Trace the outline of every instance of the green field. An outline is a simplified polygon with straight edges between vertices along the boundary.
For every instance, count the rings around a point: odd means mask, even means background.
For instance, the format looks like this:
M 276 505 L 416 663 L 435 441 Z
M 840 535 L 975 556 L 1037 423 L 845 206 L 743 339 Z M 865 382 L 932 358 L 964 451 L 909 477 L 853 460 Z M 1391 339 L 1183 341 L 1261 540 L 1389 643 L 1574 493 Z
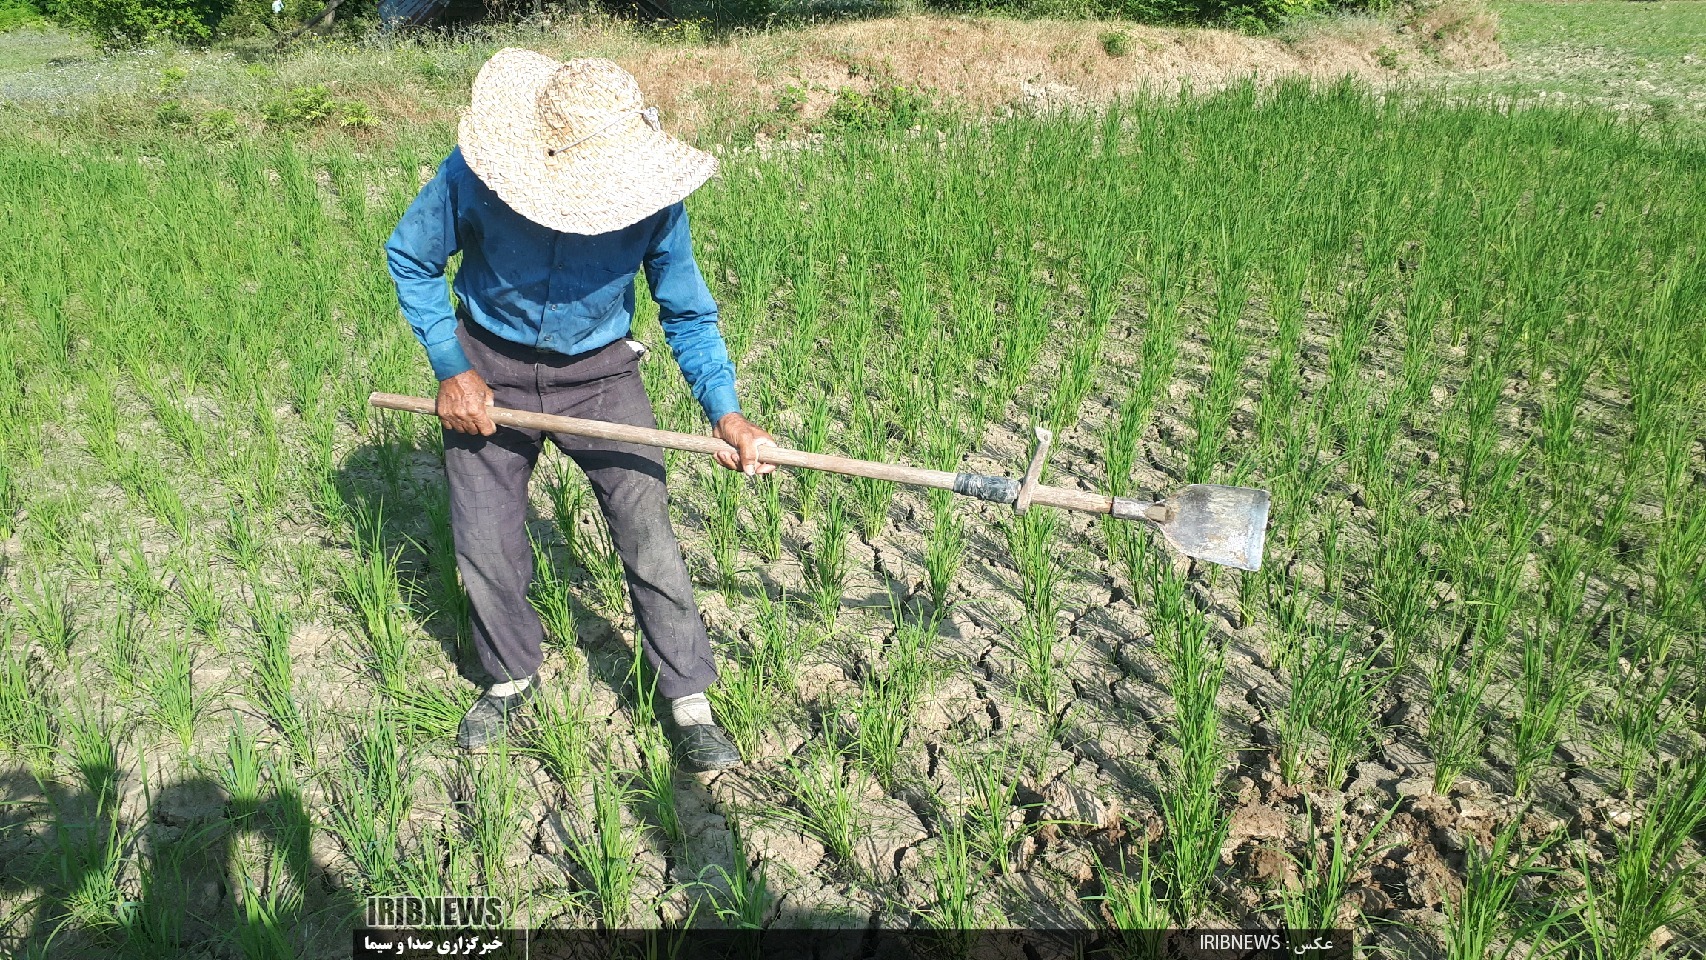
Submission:
M 1706 148 L 1682 126 L 1630 125 L 1609 110 L 1465 104 L 1460 92 L 1377 97 L 1359 85 L 1282 84 L 1125 102 L 1101 112 L 845 131 L 791 151 L 725 150 L 722 174 L 689 200 L 699 259 L 719 302 L 747 413 L 791 446 L 947 469 L 1016 473 L 1035 424 L 1059 434 L 1046 482 L 1139 497 L 1202 481 L 1264 486 L 1275 498 L 1265 567 L 1251 574 L 1177 561 L 1139 527 L 798 472 L 756 481 L 671 453 L 672 505 L 723 672 L 713 701 L 750 763 L 717 776 L 674 775 L 635 647 L 621 572 L 580 475 L 553 453 L 534 483 L 535 599 L 549 630 L 545 697 L 511 750 L 465 757 L 451 736 L 470 697 L 467 604 L 455 571 L 435 420 L 368 409 L 370 390 L 429 395 L 434 385 L 382 267 L 383 238 L 452 140 L 444 127 L 202 139 L 167 127 L 120 139 L 19 110 L 0 160 L 0 908 L 0 954 L 30 957 L 343 957 L 365 895 L 496 892 L 533 925 L 1051 926 L 1128 930 L 1167 926 L 1355 926 L 1369 957 L 1521 957 L 1532 944 L 1584 959 L 1697 956 L 1703 943 L 1706 677 L 1706 263 Z M 664 350 L 642 368 L 663 427 L 704 433 L 702 416 Z M 654 307 L 635 335 L 661 347 Z

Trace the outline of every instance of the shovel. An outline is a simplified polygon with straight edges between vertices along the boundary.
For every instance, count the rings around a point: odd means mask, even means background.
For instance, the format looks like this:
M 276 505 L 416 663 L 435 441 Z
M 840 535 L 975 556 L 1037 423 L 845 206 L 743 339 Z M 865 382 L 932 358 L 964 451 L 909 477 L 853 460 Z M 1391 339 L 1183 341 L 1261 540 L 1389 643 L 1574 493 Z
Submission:
M 1009 505 L 1021 516 L 1036 505 L 1107 514 L 1118 519 L 1144 521 L 1154 526 L 1173 549 L 1193 559 L 1253 571 L 1260 568 L 1270 499 L 1265 490 L 1193 483 L 1169 498 L 1151 502 L 1041 485 L 1038 480 L 1054 436 L 1048 429 L 1036 428 L 1038 444 L 1022 479 L 917 468 L 769 446 L 759 448 L 760 462 L 947 490 L 986 501 Z M 601 439 L 628 442 L 704 454 L 716 454 L 733 449 L 727 443 L 713 437 L 494 407 L 486 411 L 497 425 Z M 434 400 L 376 392 L 368 400 L 373 407 L 436 416 Z

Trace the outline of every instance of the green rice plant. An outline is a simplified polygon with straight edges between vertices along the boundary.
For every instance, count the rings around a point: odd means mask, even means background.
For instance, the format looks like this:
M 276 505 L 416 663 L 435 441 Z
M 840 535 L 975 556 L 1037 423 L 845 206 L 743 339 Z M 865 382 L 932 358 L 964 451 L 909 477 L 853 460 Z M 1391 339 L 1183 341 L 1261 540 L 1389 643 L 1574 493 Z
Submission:
M 1471 839 L 1465 854 L 1465 874 L 1461 895 L 1445 904 L 1444 953 L 1447 960 L 1509 960 L 1523 943 L 1530 944 L 1523 957 L 1546 956 L 1555 951 L 1539 951 L 1539 943 L 1566 918 L 1564 912 L 1555 907 L 1538 915 L 1524 907 L 1516 898 L 1520 888 L 1529 881 L 1554 875 L 1557 871 L 1537 865 L 1558 839 L 1555 834 L 1526 849 L 1518 848 L 1518 835 L 1524 817 L 1516 816 L 1496 834 L 1489 849 Z
M 534 701 L 536 721 L 527 732 L 529 752 L 539 760 L 548 774 L 567 791 L 574 790 L 591 769 L 587 694 L 584 687 L 559 682 L 543 686 Z
M 1345 834 L 1345 816 L 1336 811 L 1330 836 L 1323 836 L 1317 823 L 1313 805 L 1305 799 L 1305 816 L 1308 826 L 1302 856 L 1288 855 L 1300 872 L 1298 886 L 1283 888 L 1280 909 L 1287 928 L 1299 930 L 1342 929 L 1347 925 L 1341 921 L 1351 881 L 1386 847 L 1373 846 L 1398 808 L 1397 803 L 1376 821 L 1360 841 L 1350 844 Z M 1349 925 L 1354 926 L 1361 920 L 1359 915 Z
M 641 762 L 639 773 L 637 793 L 653 817 L 660 832 L 670 844 L 681 844 L 685 838 L 676 798 L 675 769 L 669 744 L 660 727 L 655 722 L 635 730 Z
M 1210 639 L 1205 619 L 1187 596 L 1184 582 L 1165 567 L 1156 567 L 1151 577 L 1157 624 L 1156 646 L 1165 662 L 1168 687 L 1176 706 L 1163 768 L 1167 775 L 1161 790 L 1161 805 L 1170 840 L 1167 862 L 1175 884 L 1171 905 L 1180 924 L 1189 924 L 1206 904 L 1208 883 L 1231 824 L 1220 795 L 1220 780 L 1227 759 L 1219 730 L 1217 700 L 1224 672 L 1224 650 Z
M 594 532 L 591 537 L 582 539 L 591 541 L 586 547 L 582 564 L 591 576 L 599 599 L 606 611 L 614 615 L 622 615 L 627 609 L 628 595 L 626 573 L 622 560 L 611 539 L 607 525 L 602 521 L 592 524 Z
M 197 725 L 213 704 L 207 694 L 197 690 L 193 679 L 194 663 L 187 638 L 176 630 L 165 635 L 154 659 L 146 667 L 143 685 L 147 700 L 143 710 L 150 721 L 162 731 L 175 737 L 186 758 L 192 753 Z
M 24 496 L 18 484 L 14 468 L 10 463 L 0 461 L 0 539 L 11 539 L 16 529 L 17 514 L 24 504 Z
M 484 756 L 477 758 L 464 757 L 461 777 L 465 800 L 464 819 L 484 879 L 489 889 L 506 889 L 513 878 L 508 861 L 510 854 L 519 847 L 522 839 L 522 800 L 516 771 L 511 763 L 508 741 L 501 739 Z
M 158 460 L 138 454 L 129 456 L 115 474 L 120 486 L 142 503 L 155 518 L 173 532 L 181 541 L 189 539 L 192 519 L 190 511 Z
M 267 545 L 251 524 L 249 514 L 233 509 L 227 513 L 226 524 L 225 551 L 228 559 L 245 572 L 251 580 L 257 578 L 266 555 Z
M 215 771 L 216 778 L 229 798 L 232 819 L 240 823 L 250 820 L 260 808 L 263 797 L 262 759 L 254 737 L 240 721 L 232 724 L 227 738 L 225 756 Z
M 619 783 L 613 771 L 606 764 L 593 778 L 593 807 L 586 832 L 577 831 L 569 837 L 568 856 L 579 868 L 590 891 L 597 900 L 600 920 L 607 929 L 626 928 L 640 874 L 639 838 L 622 824 L 622 811 L 630 795 Z
M 781 498 L 781 479 L 777 473 L 760 476 L 756 481 L 756 504 L 752 511 L 753 521 L 751 528 L 752 548 L 766 562 L 774 562 L 782 557 L 784 509 Z
M 924 561 L 932 605 L 939 610 L 946 605 L 948 591 L 963 561 L 966 550 L 966 538 L 963 518 L 956 506 L 953 495 L 950 491 L 932 490 L 929 497 L 932 513 L 932 525 L 926 545 Z
M 208 433 L 190 411 L 187 401 L 192 386 L 141 378 L 136 381 L 147 399 L 154 418 L 167 438 L 178 447 L 198 471 L 205 471 L 209 465 L 207 454 L 209 447 Z
M 105 635 L 100 654 L 101 661 L 121 697 L 128 699 L 140 690 L 138 666 L 142 661 L 142 627 L 138 624 L 137 617 L 129 611 L 121 611 L 112 621 Z
M 1706 822 L 1706 755 L 1698 754 L 1661 772 L 1643 815 L 1634 818 L 1616 838 L 1616 853 L 1597 869 L 1584 850 L 1578 852 L 1578 869 L 1583 885 L 1583 903 L 1578 913 L 1577 952 L 1594 960 L 1628 960 L 1656 956 L 1652 944 L 1654 933 L 1695 913 L 1698 903 L 1692 899 L 1690 882 L 1701 871 L 1702 859 L 1688 850 L 1690 840 Z M 1678 941 L 1662 953 L 1680 956 L 1686 947 Z
M 403 880 L 403 829 L 414 803 L 415 765 L 383 705 L 368 714 L 364 725 L 347 746 L 345 763 L 328 765 L 328 826 L 355 868 L 357 888 L 380 891 L 397 890 Z
M 64 743 L 62 751 L 68 764 L 77 775 L 86 796 L 93 799 L 97 810 L 111 810 L 118 801 L 118 750 L 115 725 L 105 710 L 92 710 L 87 703 L 81 703 L 76 710 L 67 712 L 60 730 Z
M 917 680 L 904 668 L 870 672 L 861 680 L 861 692 L 852 709 L 855 732 L 856 758 L 887 789 L 896 786 L 901 753 L 910 722 L 910 709 L 917 692 Z
M 51 699 L 50 689 L 30 666 L 24 655 L 14 647 L 9 647 L 0 661 L 0 738 L 13 754 L 23 759 L 33 774 L 41 779 L 51 775 L 53 747 L 56 741 L 55 704 Z
M 213 569 L 197 563 L 184 554 L 174 554 L 168 563 L 172 584 L 172 597 L 176 602 L 187 624 L 198 633 L 217 644 L 220 626 L 224 615 L 224 602 L 218 590 Z
M 737 660 L 734 671 L 724 671 L 718 682 L 707 691 L 716 709 L 716 715 L 743 752 L 749 753 L 759 748 L 771 730 L 780 702 L 780 691 L 791 675 L 778 673 L 778 661 L 783 655 L 768 645 L 769 632 L 760 626 L 758 640 Z M 779 607 L 762 594 L 760 602 Z
M 1612 614 L 1605 619 L 1603 680 L 1612 697 L 1602 716 L 1603 723 L 1595 740 L 1596 749 L 1615 766 L 1622 795 L 1631 797 L 1641 776 L 1658 758 L 1661 739 L 1676 727 L 1678 717 L 1666 706 L 1677 692 L 1681 673 L 1662 656 L 1654 657 L 1637 642 L 1632 644 L 1626 617 Z
M 1559 742 L 1590 690 L 1585 682 L 1587 670 L 1585 654 L 1587 639 L 1585 632 L 1572 627 L 1549 635 L 1537 630 L 1523 636 L 1521 654 L 1520 705 L 1510 724 L 1511 760 L 1515 796 L 1526 796 L 1536 776 L 1548 766 Z
M 445 620 L 455 632 L 459 651 L 465 656 L 469 655 L 471 605 L 459 576 L 454 535 L 450 519 L 450 511 L 447 494 L 440 494 L 427 499 L 425 512 L 428 523 L 428 534 L 424 542 L 416 541 L 415 545 L 426 557 L 435 581 L 431 601 L 440 619 Z M 547 595 L 547 591 L 541 590 L 539 595 Z M 553 633 L 559 640 L 563 635 Z M 536 559 L 539 550 L 535 544 Z M 542 566 L 536 562 L 536 570 Z
M 1138 873 L 1134 876 L 1127 871 L 1122 850 L 1120 868 L 1114 871 L 1097 859 L 1097 874 L 1104 891 L 1099 897 L 1105 917 L 1116 932 L 1118 955 L 1129 960 L 1158 960 L 1165 955 L 1161 933 L 1169 928 L 1169 911 L 1165 900 L 1156 896 L 1155 890 L 1160 878 L 1155 875 L 1149 842 L 1146 838 L 1142 844 Z
M 572 655 L 578 634 L 572 586 L 567 577 L 560 573 L 544 545 L 530 536 L 534 560 L 535 577 L 530 586 L 529 599 L 544 625 L 548 639 L 566 655 Z M 458 582 L 457 588 L 466 606 L 466 597 Z
M 1365 757 L 1374 745 L 1376 732 L 1375 703 L 1390 678 L 1390 671 L 1375 667 L 1375 653 L 1359 654 L 1348 632 L 1321 628 L 1305 629 L 1299 643 L 1287 649 L 1284 661 L 1291 679 L 1290 699 L 1278 721 L 1281 742 L 1280 763 L 1282 774 L 1290 784 L 1299 782 L 1300 768 L 1309 744 L 1318 738 L 1326 743 L 1325 781 L 1343 785 L 1353 763 Z
M 827 442 L 831 418 L 830 400 L 826 394 L 817 393 L 805 407 L 804 418 L 798 435 L 794 437 L 794 447 L 802 451 L 822 453 Z M 797 470 L 790 473 L 795 483 L 796 495 L 796 506 L 801 522 L 809 522 L 815 512 L 818 490 L 824 478 L 823 472 L 810 470 Z
M 27 636 L 38 644 L 43 652 L 59 665 L 66 663 L 70 648 L 77 634 L 74 623 L 68 585 L 63 578 L 44 576 L 39 572 L 27 582 L 21 576 L 19 588 L 9 591 L 10 599 Z
M 726 901 L 716 888 L 703 879 L 697 881 L 707 887 L 718 918 L 736 930 L 761 930 L 768 911 L 775 898 L 769 887 L 767 872 L 754 867 L 737 816 L 729 814 L 726 818 L 730 834 L 732 869 L 716 864 L 708 866 L 705 872 L 714 870 L 721 874 L 728 893 Z
M 739 551 L 741 527 L 741 502 L 746 479 L 743 474 L 725 469 L 713 469 L 706 474 L 711 503 L 706 519 L 712 554 L 717 568 L 719 583 L 726 597 L 731 596 L 739 573 Z
M 585 482 L 572 475 L 568 465 L 559 459 L 555 470 L 548 472 L 546 488 L 553 507 L 553 521 L 567 548 L 570 556 L 585 569 L 590 569 L 590 565 L 582 558 L 585 548 L 580 541 L 579 520 L 588 503 L 590 488 Z
M 364 658 L 387 692 L 398 692 L 408 688 L 412 661 L 409 629 L 405 619 L 405 602 L 397 572 L 401 549 L 386 551 L 379 540 L 378 520 L 376 516 L 372 521 L 372 532 L 357 546 L 356 555 L 339 566 L 343 597 L 360 615 L 367 643 Z
M 796 805 L 770 811 L 770 815 L 797 828 L 818 840 L 842 864 L 851 866 L 854 850 L 862 831 L 859 815 L 862 799 L 849 780 L 843 756 L 827 729 L 806 744 L 802 754 L 791 758 L 783 766 L 776 786 Z
M 965 825 L 950 818 L 942 823 L 936 845 L 927 861 L 927 870 L 930 881 L 930 906 L 919 912 L 924 924 L 946 938 L 944 954 L 965 957 L 973 944 L 971 931 L 995 926 L 996 912 L 980 901 L 977 888 L 978 872 Z
M 248 663 L 245 679 L 249 698 L 285 740 L 299 761 L 312 766 L 316 756 L 307 703 L 296 685 L 290 645 L 294 630 L 293 622 L 286 607 L 276 602 L 268 590 L 258 587 L 254 590 L 249 612 L 254 635 L 246 652 Z
M 1030 760 L 1025 750 L 1010 738 L 978 757 L 969 751 L 948 761 L 960 786 L 965 811 L 965 830 L 972 851 L 986 867 L 1002 874 L 1009 874 L 1019 865 L 1014 861 L 1027 836 L 1041 825 L 1028 822 L 1027 811 L 1036 805 L 1020 803 L 1018 797 L 1022 772 Z
M 131 529 L 126 539 L 115 547 L 112 564 L 117 570 L 117 582 L 120 589 L 142 613 L 152 614 L 159 613 L 168 591 L 154 572 L 135 530 Z
M 880 535 L 888 520 L 888 513 L 896 492 L 895 482 L 855 476 L 850 480 L 860 516 L 861 531 L 868 541 Z M 857 406 L 853 426 L 856 457 L 884 463 L 890 458 L 886 425 L 868 402 Z
M 846 552 L 846 540 L 849 530 L 844 502 L 839 490 L 833 487 L 828 495 L 816 542 L 807 558 L 807 581 L 810 586 L 814 605 L 822 623 L 833 625 L 839 611 L 849 570 Z

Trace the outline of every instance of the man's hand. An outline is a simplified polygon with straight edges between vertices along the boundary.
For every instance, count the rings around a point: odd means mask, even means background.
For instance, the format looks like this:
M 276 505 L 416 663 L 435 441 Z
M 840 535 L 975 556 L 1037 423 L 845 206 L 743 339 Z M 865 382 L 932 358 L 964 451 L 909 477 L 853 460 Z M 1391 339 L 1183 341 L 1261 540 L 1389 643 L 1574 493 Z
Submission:
M 773 438 L 765 431 L 753 424 L 739 413 L 728 413 L 716 424 L 712 435 L 735 447 L 733 451 L 720 452 L 714 456 L 722 466 L 732 470 L 743 470 L 749 477 L 774 472 L 775 464 L 758 462 L 756 449 L 762 444 L 776 445 Z
M 440 382 L 436 400 L 436 413 L 446 428 L 466 433 L 489 436 L 496 432 L 496 426 L 485 410 L 493 405 L 494 394 L 477 370 L 470 369 Z

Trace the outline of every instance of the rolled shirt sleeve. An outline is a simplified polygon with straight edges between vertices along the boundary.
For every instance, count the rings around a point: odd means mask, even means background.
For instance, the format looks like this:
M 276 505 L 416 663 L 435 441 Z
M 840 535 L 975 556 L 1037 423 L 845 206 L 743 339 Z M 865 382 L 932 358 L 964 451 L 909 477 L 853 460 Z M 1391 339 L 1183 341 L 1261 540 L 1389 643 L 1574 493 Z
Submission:
M 451 159 L 447 159 L 410 205 L 386 243 L 387 266 L 395 284 L 400 308 L 426 352 L 436 378 L 445 380 L 472 368 L 456 336 L 456 322 L 445 274 L 450 257 L 459 251 Z
M 713 425 L 730 412 L 740 412 L 735 383 L 735 369 L 718 326 L 718 309 L 693 256 L 685 207 L 679 201 L 665 210 L 643 263 L 649 286 L 660 311 L 660 322 L 669 347 L 691 391 Z

